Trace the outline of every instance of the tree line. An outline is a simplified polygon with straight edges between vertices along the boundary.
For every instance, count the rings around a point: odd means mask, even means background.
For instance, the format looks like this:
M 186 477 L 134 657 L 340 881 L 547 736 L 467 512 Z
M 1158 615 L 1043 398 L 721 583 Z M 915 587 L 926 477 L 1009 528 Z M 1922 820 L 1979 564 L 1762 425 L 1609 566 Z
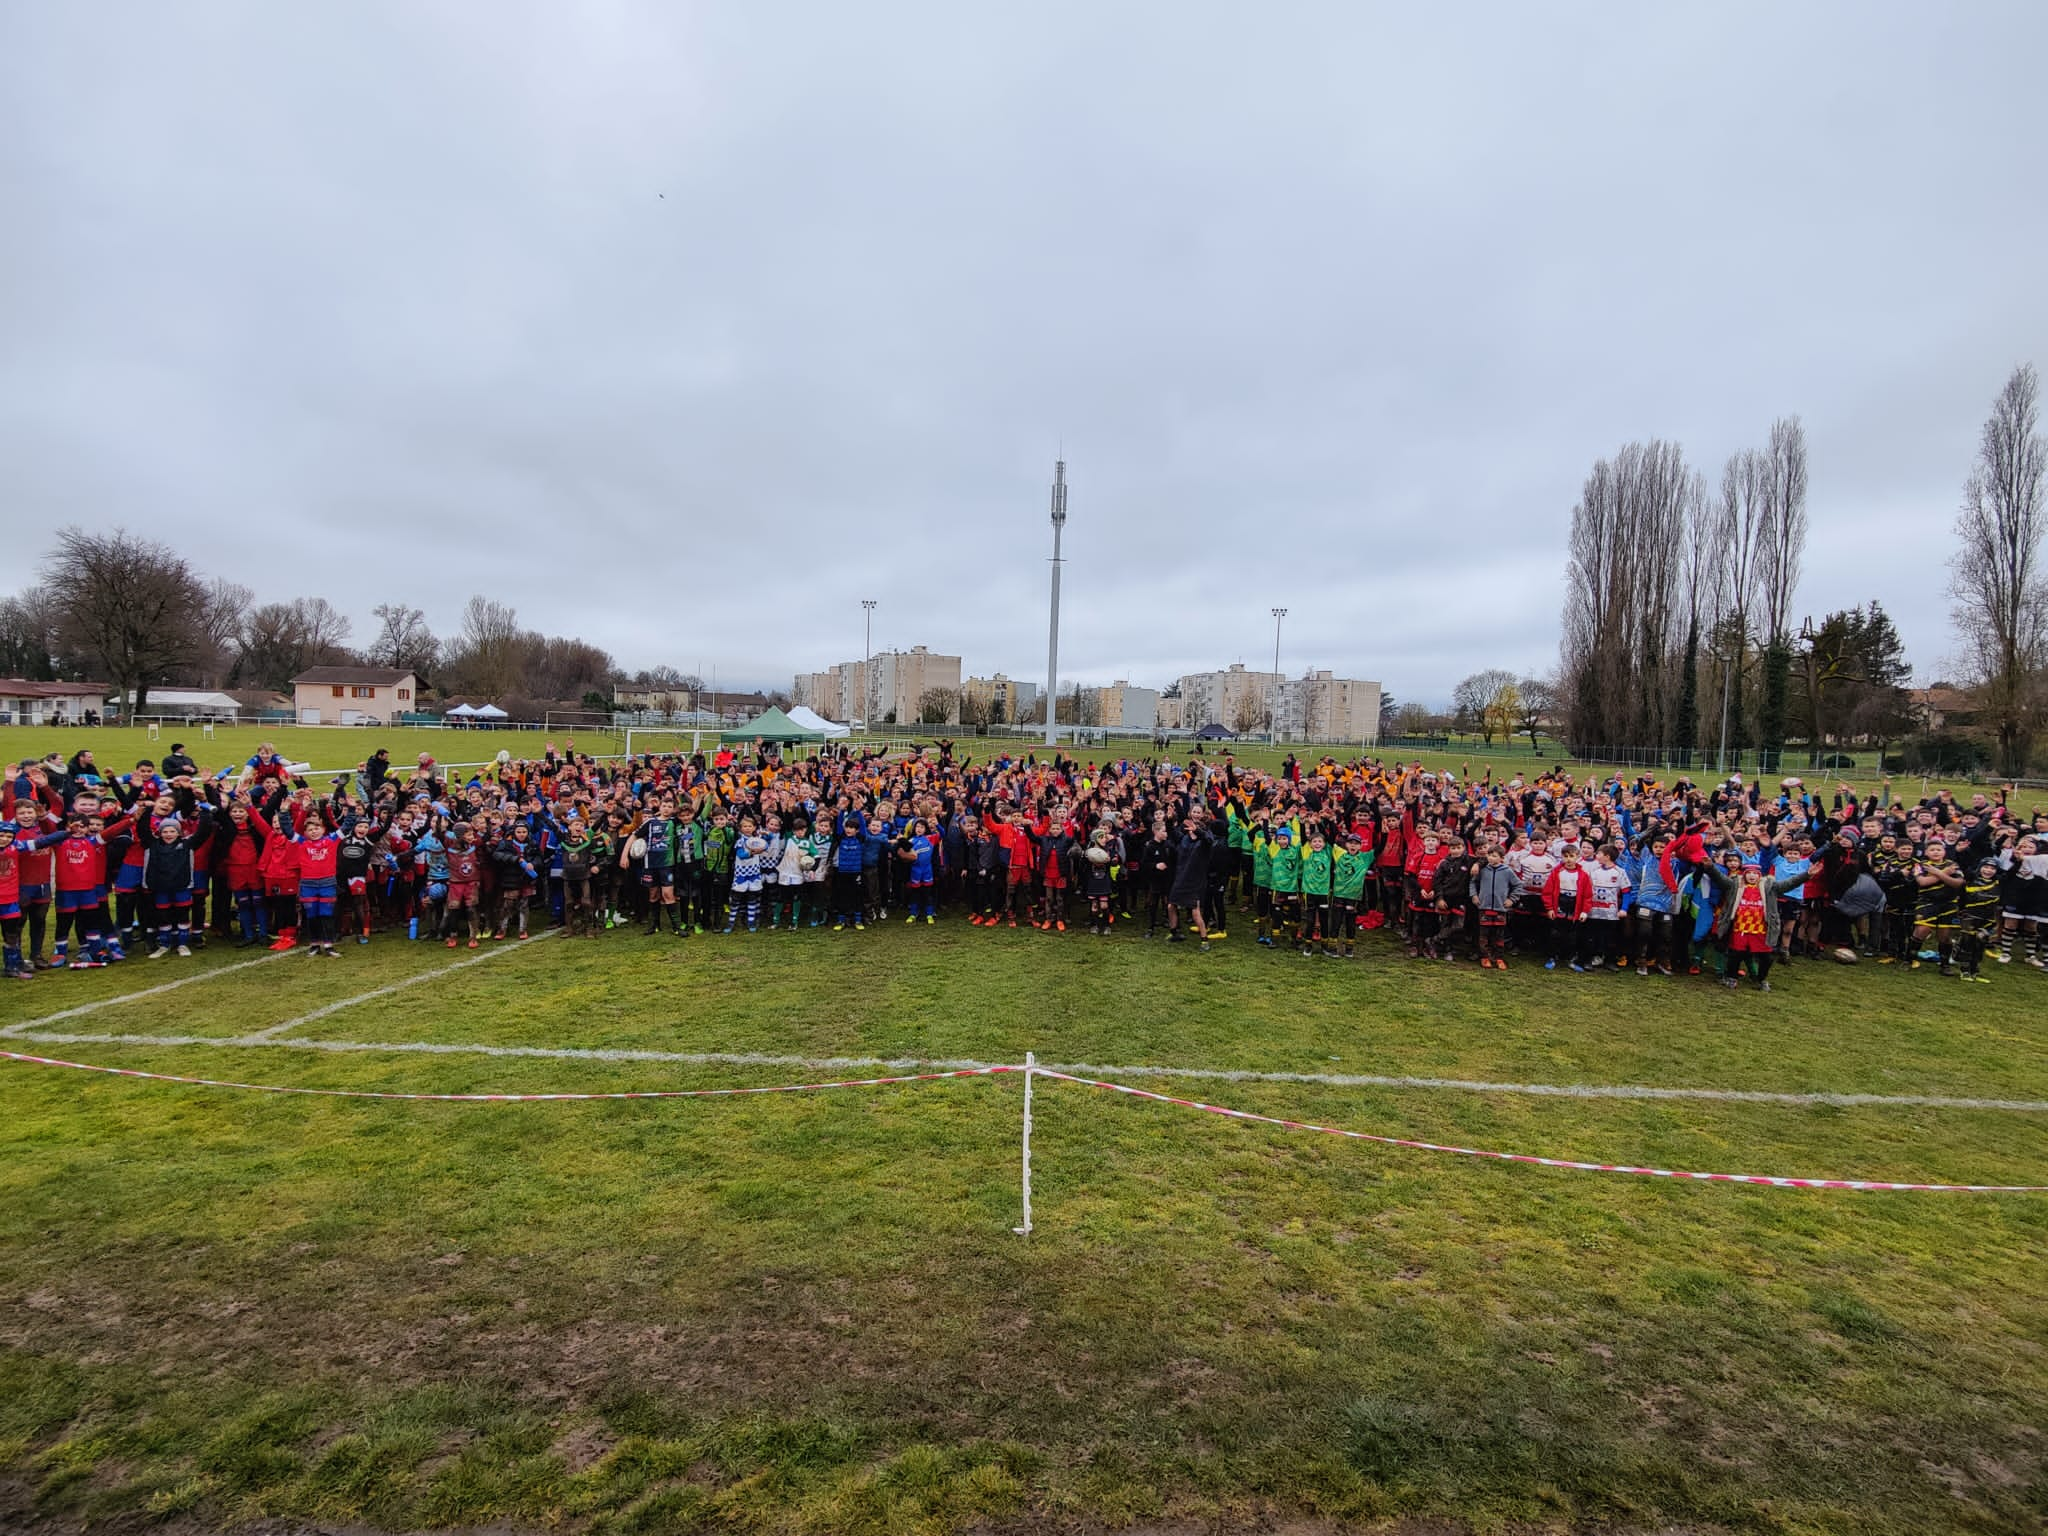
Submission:
M 603 648 L 579 639 L 548 635 L 522 627 L 512 606 L 481 594 L 469 598 L 454 636 L 437 637 L 421 609 L 402 602 L 381 603 L 371 611 L 378 627 L 360 646 L 352 645 L 353 621 L 322 596 L 258 602 L 248 586 L 202 575 L 172 547 L 122 530 L 101 534 L 66 527 L 43 562 L 39 582 L 0 601 L 0 674 L 36 680 L 103 678 L 141 716 L 153 687 L 290 692 L 291 678 L 317 665 L 356 664 L 410 671 L 441 697 L 473 696 L 497 701 L 517 718 L 563 702 L 608 709 L 614 660 Z
M 1572 513 L 1558 672 L 1541 683 L 1555 727 L 1575 750 L 1655 749 L 1689 762 L 1692 753 L 1755 747 L 1774 757 L 1798 736 L 1818 758 L 1832 741 L 1898 741 L 1916 727 L 1906 690 L 1912 676 L 1897 629 L 1879 601 L 1828 614 L 1817 625 L 1794 617 L 1807 531 L 1808 468 L 1805 435 L 1797 415 L 1774 421 L 1765 443 L 1730 456 L 1714 489 L 1674 442 L 1636 442 L 1595 463 Z M 1949 568 L 1953 613 L 1977 721 L 2007 775 L 2025 770 L 2048 695 L 2048 581 L 2040 565 L 2048 455 L 2038 426 L 2038 377 L 2022 365 L 2000 391 L 1964 491 Z M 1462 729 L 1501 736 L 1532 681 L 1483 672 L 1459 684 L 1453 714 Z

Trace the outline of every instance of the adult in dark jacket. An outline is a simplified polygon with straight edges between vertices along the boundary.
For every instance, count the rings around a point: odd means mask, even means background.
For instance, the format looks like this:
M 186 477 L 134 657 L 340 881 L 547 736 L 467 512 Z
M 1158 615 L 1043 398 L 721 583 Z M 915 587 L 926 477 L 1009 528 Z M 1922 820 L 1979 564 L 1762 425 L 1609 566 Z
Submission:
M 209 813 L 201 810 L 193 836 L 186 835 L 186 823 L 175 815 L 159 818 L 147 832 L 148 842 L 143 863 L 143 887 L 149 892 L 155 914 L 155 941 L 151 959 L 169 955 L 174 947 L 179 955 L 189 955 L 194 874 L 194 845 L 210 832 Z
M 1197 815 L 1190 815 L 1183 823 L 1182 832 L 1174 846 L 1174 866 L 1168 896 L 1168 942 L 1184 942 L 1180 919 L 1185 915 L 1195 928 L 1204 950 L 1208 948 L 1208 928 L 1201 908 L 1208 889 L 1208 878 L 1213 846 Z
M 1176 854 L 1176 842 L 1168 833 L 1162 817 L 1152 821 L 1152 831 L 1139 843 L 1135 860 L 1127 869 L 1144 899 L 1148 938 L 1156 935 L 1162 910 L 1172 885 Z

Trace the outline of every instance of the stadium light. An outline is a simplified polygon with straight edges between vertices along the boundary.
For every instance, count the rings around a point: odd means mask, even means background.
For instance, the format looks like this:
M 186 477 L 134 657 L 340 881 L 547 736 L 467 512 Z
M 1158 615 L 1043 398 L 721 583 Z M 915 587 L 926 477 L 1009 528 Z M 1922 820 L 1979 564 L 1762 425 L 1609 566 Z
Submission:
M 1279 663 L 1281 624 L 1289 610 L 1283 606 L 1276 606 L 1269 609 L 1275 620 L 1275 636 L 1272 695 L 1269 705 L 1269 742 L 1277 745 L 1277 706 L 1281 683 Z
M 860 601 L 864 611 L 864 655 L 862 679 L 862 726 L 864 730 L 872 731 L 874 693 L 872 681 L 872 614 L 879 600 L 864 599 Z
M 1061 535 L 1067 516 L 1067 502 L 1064 459 L 1057 461 L 1051 497 L 1051 520 L 1054 536 L 1051 564 L 1050 627 L 1048 659 L 1047 710 L 1045 745 L 1054 747 L 1057 742 L 1056 716 L 1058 695 L 1057 664 L 1061 570 Z

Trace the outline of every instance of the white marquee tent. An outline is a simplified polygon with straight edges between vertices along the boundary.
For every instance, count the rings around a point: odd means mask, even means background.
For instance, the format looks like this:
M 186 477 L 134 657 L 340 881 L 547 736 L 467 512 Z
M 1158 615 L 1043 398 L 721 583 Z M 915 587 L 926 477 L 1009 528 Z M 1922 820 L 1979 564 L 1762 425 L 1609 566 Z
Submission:
M 788 717 L 794 723 L 807 729 L 820 732 L 830 738 L 844 737 L 850 735 L 850 728 L 846 725 L 833 722 L 818 715 L 807 706 L 799 705 L 787 710 Z

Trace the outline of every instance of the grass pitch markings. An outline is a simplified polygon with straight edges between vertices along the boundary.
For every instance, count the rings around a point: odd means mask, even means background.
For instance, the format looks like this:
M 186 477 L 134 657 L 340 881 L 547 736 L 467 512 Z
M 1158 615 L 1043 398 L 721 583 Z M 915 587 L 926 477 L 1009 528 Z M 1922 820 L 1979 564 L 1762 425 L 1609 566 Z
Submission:
M 1800 1107 L 1924 1108 L 2048 1114 L 2048 1100 L 2000 1099 L 1932 1095 L 1771 1091 L 1637 1085 L 1549 1084 L 1362 1074 L 1333 1074 L 1149 1065 L 1043 1064 L 1043 1069 L 1075 1075 L 1305 1084 L 1330 1087 L 1437 1090 L 1590 1100 L 1687 1100 Z M 10 1037 L 41 1044 L 99 1044 L 164 1046 L 273 1047 L 337 1054 L 397 1054 L 686 1065 L 774 1066 L 812 1070 L 883 1069 L 983 1070 L 996 1064 L 972 1058 L 809 1056 L 743 1052 L 683 1052 L 638 1048 L 516 1046 L 455 1042 L 371 1042 L 277 1037 L 275 1029 L 244 1036 L 153 1035 L 80 1032 L 7 1032 Z M 305 1016 L 300 1022 L 457 969 L 460 964 L 405 980 Z M 470 966 L 489 956 L 460 962 Z
M 279 952 L 192 974 L 145 988 L 75 1005 L 48 1015 L 20 1022 L 0 1029 L 0 1037 L 12 1037 L 68 1019 L 82 1016 L 104 1008 L 158 996 L 188 985 L 213 979 L 284 958 L 284 954 Z
M 222 1037 L 236 1043 L 270 1043 L 287 1032 L 344 1010 L 486 962 L 556 936 L 559 930 L 548 930 L 522 941 L 504 941 L 502 946 L 323 1005 L 296 1017 L 242 1037 Z

